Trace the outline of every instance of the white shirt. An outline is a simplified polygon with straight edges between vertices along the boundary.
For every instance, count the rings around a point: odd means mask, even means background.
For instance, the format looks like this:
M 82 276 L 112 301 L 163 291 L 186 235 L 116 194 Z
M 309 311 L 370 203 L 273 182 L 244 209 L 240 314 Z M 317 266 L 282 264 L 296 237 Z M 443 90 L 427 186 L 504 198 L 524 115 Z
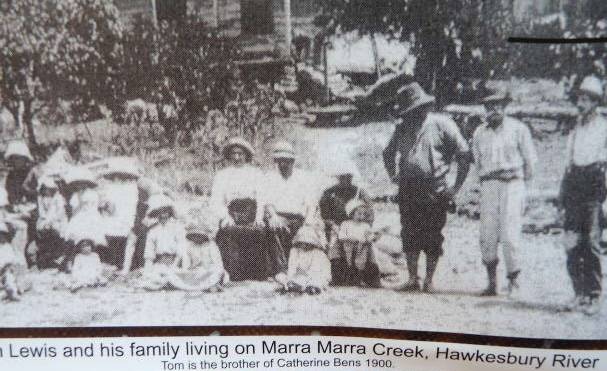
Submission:
M 178 257 L 184 256 L 187 248 L 186 231 L 182 224 L 175 219 L 171 219 L 164 225 L 159 223 L 152 227 L 148 233 L 146 241 L 145 253 L 144 254 L 146 260 L 149 259 L 154 260 L 157 255 L 166 254 L 174 254 Z
M 607 161 L 607 119 L 596 113 L 591 116 L 587 122 L 583 123 L 578 123 L 571 132 L 568 141 L 568 163 L 579 166 L 584 166 Z
M 101 204 L 103 207 L 103 212 L 104 222 L 107 228 L 107 235 L 125 237 L 129 234 L 134 225 L 139 197 L 139 192 L 137 182 L 133 181 L 111 181 L 103 185 L 101 192 Z
M 64 197 L 58 192 L 50 197 L 42 196 L 38 196 L 38 218 L 36 222 L 37 228 L 38 230 L 51 229 L 56 231 L 61 235 L 67 223 L 66 204 Z
M 315 183 L 310 175 L 303 171 L 298 169 L 293 169 L 293 173 L 290 177 L 285 179 L 277 170 L 269 173 L 265 176 L 264 191 L 264 205 L 272 205 L 278 213 L 287 213 L 300 215 L 305 217 L 308 213 L 317 204 L 316 199 L 319 193 Z
M 96 190 L 87 189 L 83 191 L 75 193 L 70 200 L 70 205 L 72 209 L 72 215 L 65 228 L 63 236 L 65 240 L 69 241 L 76 242 L 83 238 L 92 239 L 97 245 L 105 245 L 105 231 L 107 230 L 102 217 L 99 211 L 99 195 Z
M 263 174 L 259 168 L 249 165 L 245 165 L 241 167 L 227 167 L 217 172 L 214 178 L 211 192 L 210 205 L 213 215 L 219 220 L 228 216 L 228 206 L 230 202 L 236 199 L 240 199 L 249 198 L 257 201 L 257 208 L 258 216 L 261 216 L 263 205 L 260 204 L 260 184 L 263 178 Z
M 472 146 L 475 163 L 480 177 L 489 176 L 496 173 L 506 171 L 519 178 L 528 178 L 532 177 L 537 159 L 535 148 L 529 128 L 523 123 L 511 117 L 505 117 L 501 125 L 493 128 L 485 124 L 478 127 L 474 133 Z

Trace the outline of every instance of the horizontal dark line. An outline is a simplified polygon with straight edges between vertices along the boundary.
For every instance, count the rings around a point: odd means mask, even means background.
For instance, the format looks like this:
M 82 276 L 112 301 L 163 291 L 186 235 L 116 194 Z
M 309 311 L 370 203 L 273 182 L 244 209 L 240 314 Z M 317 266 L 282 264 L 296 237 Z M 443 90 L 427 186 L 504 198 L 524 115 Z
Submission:
M 507 42 L 514 43 L 541 44 L 576 44 L 599 43 L 607 43 L 607 37 L 603 37 L 589 38 L 585 37 L 579 38 L 547 38 L 525 37 L 510 37 Z

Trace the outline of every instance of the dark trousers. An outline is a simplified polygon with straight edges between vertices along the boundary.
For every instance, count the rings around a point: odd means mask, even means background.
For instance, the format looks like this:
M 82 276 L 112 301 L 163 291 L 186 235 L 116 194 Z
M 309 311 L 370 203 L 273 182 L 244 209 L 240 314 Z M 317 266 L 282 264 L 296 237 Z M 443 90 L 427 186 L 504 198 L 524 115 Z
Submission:
M 256 228 L 252 226 L 234 226 L 223 228 L 218 231 L 216 238 L 216 242 L 220 250 L 225 269 L 230 274 L 230 278 L 234 281 L 251 280 L 265 280 L 270 274 L 267 265 L 266 248 L 265 250 L 267 234 L 264 229 Z
M 443 253 L 442 245 L 444 240 L 442 231 L 446 223 L 448 202 L 432 195 L 431 191 L 426 186 L 409 182 L 404 182 L 401 186 L 399 192 L 399 207 L 402 227 L 401 232 L 403 247 L 403 251 L 408 259 L 418 260 L 421 251 L 424 251 L 428 259 L 432 259 L 437 260 Z
M 600 247 L 602 203 L 606 196 L 604 166 L 599 163 L 582 167 L 572 166 L 565 175 L 561 188 L 565 218 L 564 227 L 568 243 L 567 250 L 567 268 L 576 296 L 589 297 L 598 297 L 602 290 L 602 271 L 600 257 Z
M 42 230 L 37 232 L 36 239 L 36 244 L 38 248 L 36 255 L 36 262 L 39 269 L 46 269 L 55 267 L 58 265 L 55 261 L 65 254 L 65 241 L 60 236 L 58 232 L 53 230 Z
M 602 271 L 600 257 L 600 239 L 601 231 L 599 223 L 599 219 L 601 211 L 601 204 L 597 202 L 586 202 L 574 206 L 570 205 L 566 212 L 566 232 L 577 234 L 575 245 L 567 251 L 567 269 L 570 276 L 575 294 L 582 297 L 596 297 L 600 296 L 602 289 Z
M 127 237 L 115 236 L 106 236 L 107 243 L 107 247 L 100 248 L 98 252 L 100 256 L 101 262 L 117 267 L 118 269 L 122 269 L 124 264 L 124 260 L 127 241 Z
M 273 276 L 281 272 L 286 272 L 288 267 L 288 260 L 290 251 L 292 247 L 292 241 L 296 234 L 303 225 L 305 220 L 303 216 L 297 214 L 279 213 L 279 217 L 281 217 L 287 228 L 281 230 L 268 232 L 268 246 L 269 250 L 267 256 L 267 262 L 270 275 Z

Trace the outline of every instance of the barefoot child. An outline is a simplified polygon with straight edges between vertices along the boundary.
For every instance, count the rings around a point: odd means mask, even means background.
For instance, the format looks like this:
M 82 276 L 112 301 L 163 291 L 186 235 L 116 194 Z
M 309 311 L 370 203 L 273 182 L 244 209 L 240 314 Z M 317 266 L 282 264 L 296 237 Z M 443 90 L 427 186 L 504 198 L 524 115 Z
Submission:
M 4 222 L 0 222 L 0 287 L 6 294 L 6 298 L 12 301 L 16 301 L 20 300 L 22 294 L 26 291 L 27 287 L 24 279 L 25 267 L 23 264 L 23 259 L 20 259 L 15 252 L 15 250 L 11 244 L 13 234 L 9 225 Z
M 298 231 L 293 240 L 293 246 L 289 256 L 287 276 L 288 280 L 284 291 L 289 292 L 313 295 L 318 295 L 326 288 L 331 280 L 331 266 L 324 249 L 320 235 L 312 228 L 308 226 L 304 226 Z
M 333 275 L 333 283 L 337 285 L 356 285 L 365 284 L 372 287 L 381 287 L 380 272 L 376 260 L 373 244 L 379 237 L 379 233 L 373 231 L 369 217 L 373 211 L 371 205 L 359 199 L 352 199 L 346 206 L 346 211 L 350 219 L 343 222 L 337 232 L 337 237 L 333 238 L 329 253 Z

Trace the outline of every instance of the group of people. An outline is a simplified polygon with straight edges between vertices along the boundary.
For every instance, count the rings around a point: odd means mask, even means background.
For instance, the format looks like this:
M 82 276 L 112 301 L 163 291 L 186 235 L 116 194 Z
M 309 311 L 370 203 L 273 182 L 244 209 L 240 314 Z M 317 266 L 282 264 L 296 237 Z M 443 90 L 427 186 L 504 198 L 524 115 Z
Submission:
M 173 199 L 157 187 L 146 184 L 134 160 L 116 157 L 101 163 L 68 165 L 52 157 L 35 178 L 31 174 L 32 157 L 24 143 L 12 142 L 4 155 L 10 169 L 6 182 L 6 194 L 0 192 L 0 275 L 9 298 L 17 299 L 27 285 L 20 284 L 25 264 L 34 265 L 41 269 L 55 267 L 71 275 L 72 288 L 105 285 L 101 263 L 115 266 L 121 275 L 142 267 L 147 288 L 156 289 L 170 287 L 187 290 L 219 289 L 228 280 L 275 280 L 283 292 L 317 295 L 330 284 L 382 287 L 381 249 L 376 244 L 387 231 L 375 228 L 373 204 L 368 194 L 356 184 L 357 168 L 348 161 L 337 162 L 332 172 L 334 185 L 318 193 L 316 179 L 296 166 L 296 152 L 291 142 L 277 141 L 270 150 L 274 168 L 265 172 L 257 165 L 255 148 L 243 138 L 234 137 L 222 148 L 226 166 L 215 174 L 205 218 L 210 222 L 205 226 L 184 226 Z M 386 171 L 399 187 L 397 198 L 401 217 L 402 250 L 406 259 L 408 281 L 399 289 L 409 291 L 435 292 L 433 280 L 442 251 L 447 214 L 455 209 L 454 199 L 467 177 L 471 163 L 475 164 L 480 184 L 480 248 L 488 283 L 482 296 L 498 296 L 498 246 L 502 246 L 509 293 L 519 289 L 521 273 L 521 237 L 526 191 L 535 174 L 537 156 L 529 127 L 504 113 L 512 98 L 506 93 L 495 93 L 483 99 L 487 116 L 468 141 L 450 116 L 434 111 L 435 98 L 425 92 L 417 82 L 402 87 L 395 98 L 394 112 L 401 119 L 383 154 Z M 591 75 L 584 80 L 576 93 L 579 119 L 571 131 L 566 157 L 567 165 L 558 202 L 564 213 L 564 238 L 567 249 L 567 267 L 576 297 L 568 307 L 592 315 L 600 309 L 602 271 L 598 254 L 603 201 L 607 195 L 604 166 L 607 162 L 607 121 L 597 110 L 604 96 L 602 81 Z M 422 251 L 426 258 L 426 271 L 422 281 L 417 268 Z M 37 246 L 33 254 L 27 246 Z M 455 181 L 448 180 L 455 171 Z
M 398 199 L 401 217 L 403 250 L 406 256 L 409 279 L 403 290 L 433 292 L 433 277 L 439 259 L 443 252 L 443 230 L 448 212 L 453 209 L 453 198 L 461 187 L 473 161 L 476 168 L 480 184 L 480 247 L 483 263 L 487 270 L 488 284 L 481 296 L 494 296 L 498 294 L 497 268 L 499 260 L 498 246 L 502 246 L 509 293 L 519 289 L 521 270 L 521 236 L 527 189 L 536 172 L 537 155 L 530 130 L 525 124 L 505 114 L 511 99 L 508 93 L 495 93 L 483 99 L 486 111 L 484 122 L 475 129 L 469 144 L 449 116 L 433 112 L 434 98 L 426 93 L 416 82 L 402 89 L 395 109 L 402 119 L 384 152 L 384 163 L 389 174 L 399 186 Z M 607 119 L 597 111 L 604 98 L 604 85 L 596 76 L 587 76 L 575 92 L 575 101 L 579 114 L 575 125 L 571 131 L 565 156 L 566 168 L 557 202 L 562 215 L 568 270 L 574 291 L 574 299 L 565 307 L 570 310 L 579 310 L 589 315 L 599 313 L 602 289 L 602 275 L 600 257 L 600 242 L 602 225 L 604 221 L 602 205 L 606 197 Z M 426 256 L 426 274 L 421 286 L 418 274 L 418 261 L 422 250 Z M 451 185 L 447 177 L 454 163 L 458 165 L 456 179 Z M 397 156 L 401 158 L 398 168 L 395 160 Z

